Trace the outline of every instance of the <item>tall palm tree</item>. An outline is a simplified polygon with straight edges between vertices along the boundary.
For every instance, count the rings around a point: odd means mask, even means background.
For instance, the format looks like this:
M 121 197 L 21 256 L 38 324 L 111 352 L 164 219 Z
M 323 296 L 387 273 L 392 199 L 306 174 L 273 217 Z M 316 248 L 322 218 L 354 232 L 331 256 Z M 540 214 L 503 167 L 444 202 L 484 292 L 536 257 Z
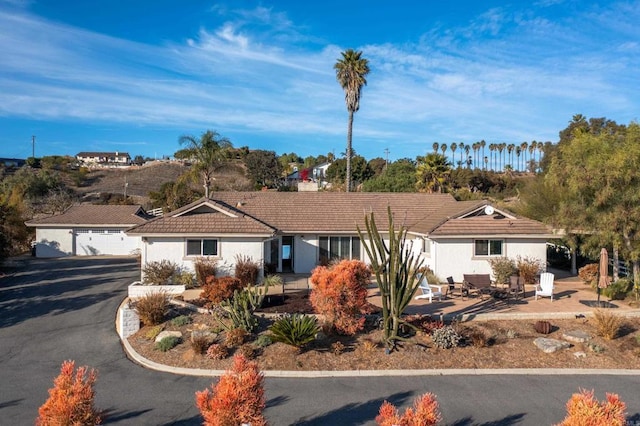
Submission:
M 432 147 L 434 151 L 434 153 L 437 153 L 439 148 L 439 144 L 438 142 L 434 142 L 432 146 Z
M 521 151 L 523 155 L 522 170 L 525 171 L 526 171 L 526 154 L 528 146 L 528 143 L 525 141 L 520 144 Z
M 485 150 L 486 142 L 483 140 L 482 139 L 479 143 L 481 148 L 482 148 L 482 157 L 480 158 L 486 158 L 485 154 Z M 486 171 L 486 161 L 485 161 L 483 166 Z
M 521 146 L 516 146 L 515 149 L 515 151 L 517 159 L 517 165 L 516 170 L 517 172 L 519 168 L 520 170 L 520 158 L 522 151 L 522 150 Z
M 447 148 L 447 144 L 441 144 L 440 148 L 442 151 L 443 157 L 444 155 L 446 159 L 446 153 L 448 146 Z
M 469 153 L 471 149 L 471 145 L 469 144 L 467 144 L 464 146 L 464 150 L 466 155 L 466 161 L 467 167 L 469 170 L 471 163 L 471 161 L 469 161 Z
M 506 147 L 506 143 L 500 143 L 497 148 L 499 153 L 499 158 L 501 158 L 502 163 L 500 167 L 500 160 L 498 170 L 500 170 L 504 171 L 504 160 L 503 151 L 504 151 Z
M 196 177 L 201 176 L 203 180 L 203 185 L 205 192 L 205 197 L 209 198 L 209 191 L 215 172 L 228 158 L 227 154 L 233 147 L 230 141 L 226 138 L 222 137 L 215 131 L 208 130 L 198 139 L 189 135 L 184 135 L 179 138 L 179 143 L 186 146 L 185 151 L 194 163 L 190 171 L 192 177 Z
M 534 173 L 536 169 L 535 152 L 535 151 L 537 147 L 537 143 L 534 139 L 530 144 L 528 148 L 529 156 L 530 171 Z
M 479 142 L 476 142 L 472 144 L 472 148 L 474 152 L 474 169 L 478 167 L 478 152 L 480 148 L 480 146 Z
M 513 170 L 513 151 L 515 148 L 515 144 L 508 144 L 506 148 L 509 156 L 510 166 L 511 164 L 511 170 Z
M 452 152 L 452 163 L 456 162 L 455 161 L 455 153 L 457 149 L 457 143 L 453 142 L 450 147 L 450 148 Z
M 349 49 L 341 53 L 342 57 L 338 60 L 334 66 L 337 80 L 345 92 L 345 100 L 347 109 L 349 114 L 348 119 L 347 144 L 346 155 L 346 191 L 350 193 L 351 181 L 352 139 L 353 116 L 359 109 L 362 87 L 367 85 L 366 76 L 369 72 L 368 60 L 362 57 L 362 52 Z
M 490 157 L 490 164 L 491 162 L 490 170 L 494 171 L 494 156 L 496 149 L 496 144 L 492 143 L 490 145 L 489 143 Z
M 463 164 L 464 164 L 463 157 L 463 152 L 466 150 L 464 142 L 460 142 L 459 144 L 460 152 L 460 163 Z

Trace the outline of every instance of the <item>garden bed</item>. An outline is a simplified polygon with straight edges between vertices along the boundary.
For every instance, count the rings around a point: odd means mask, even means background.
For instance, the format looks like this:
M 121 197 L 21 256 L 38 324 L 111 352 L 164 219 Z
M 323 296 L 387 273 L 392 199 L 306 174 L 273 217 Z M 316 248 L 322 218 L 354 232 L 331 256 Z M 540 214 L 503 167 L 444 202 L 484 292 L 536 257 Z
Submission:
M 191 346 L 189 338 L 193 330 L 215 330 L 217 341 L 224 342 L 225 332 L 220 330 L 219 324 L 212 315 L 194 313 L 185 309 L 175 309 L 170 316 L 187 315 L 192 319 L 190 324 L 177 326 L 168 321 L 161 325 L 163 329 L 180 331 L 183 335 L 182 343 L 164 353 L 156 349 L 154 341 L 148 338 L 152 327 L 144 327 L 128 339 L 133 348 L 144 357 L 162 364 L 179 367 L 222 370 L 230 367 L 232 355 L 239 352 L 252 353 L 262 370 L 355 370 L 390 369 L 448 369 L 452 368 L 473 369 L 518 368 L 589 368 L 640 369 L 640 318 L 625 318 L 618 338 L 609 341 L 597 335 L 594 318 L 584 318 L 552 320 L 552 332 L 548 335 L 541 335 L 534 330 L 532 320 L 516 320 L 476 321 L 457 324 L 456 329 L 463 335 L 468 336 L 462 346 L 450 349 L 437 348 L 429 334 L 420 332 L 412 336 L 395 351 L 387 355 L 381 341 L 381 332 L 369 320 L 369 326 L 362 332 L 352 337 L 321 333 L 320 338 L 299 351 L 283 343 L 274 343 L 261 349 L 256 346 L 256 338 L 266 333 L 273 319 L 261 317 L 256 333 L 248 336 L 244 344 L 229 348 L 229 355 L 225 359 L 215 360 L 195 353 Z M 551 354 L 544 353 L 532 343 L 538 337 L 562 339 L 562 333 L 573 330 L 581 330 L 593 337 L 590 343 L 573 343 L 570 348 Z M 264 308 L 270 309 L 279 307 L 283 313 L 285 304 Z M 583 357 L 576 357 L 577 352 L 585 352 Z M 600 354 L 591 348 L 601 349 Z

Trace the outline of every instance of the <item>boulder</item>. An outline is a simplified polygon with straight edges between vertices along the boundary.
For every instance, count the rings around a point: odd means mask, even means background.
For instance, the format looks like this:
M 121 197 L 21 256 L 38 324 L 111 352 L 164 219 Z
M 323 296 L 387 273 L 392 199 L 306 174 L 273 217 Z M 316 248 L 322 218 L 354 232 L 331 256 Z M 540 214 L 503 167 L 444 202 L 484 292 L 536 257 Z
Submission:
M 544 338 L 540 337 L 541 338 L 537 338 L 532 342 L 540 349 L 546 353 L 553 353 L 559 350 L 568 348 L 571 346 L 568 342 L 555 339 L 548 338 Z
M 563 333 L 562 338 L 567 341 L 575 343 L 583 343 L 588 341 L 592 338 L 589 334 L 581 330 L 572 330 Z
M 160 332 L 157 336 L 154 342 L 160 342 L 163 338 L 173 336 L 180 338 L 182 338 L 182 332 L 178 331 L 174 331 L 167 330 Z

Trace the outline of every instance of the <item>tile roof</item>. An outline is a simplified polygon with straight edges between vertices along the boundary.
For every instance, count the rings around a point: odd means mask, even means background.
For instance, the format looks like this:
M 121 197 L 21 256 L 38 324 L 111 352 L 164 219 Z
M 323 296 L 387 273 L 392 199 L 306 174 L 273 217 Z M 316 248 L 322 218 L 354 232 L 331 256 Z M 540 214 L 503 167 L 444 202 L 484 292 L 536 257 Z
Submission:
M 130 229 L 129 233 L 142 235 L 200 233 L 236 234 L 315 233 L 355 233 L 357 225 L 363 230 L 365 214 L 373 212 L 380 229 L 386 229 L 387 219 L 387 206 L 391 207 L 396 224 L 403 224 L 413 233 L 439 235 L 445 235 L 455 229 L 447 225 L 453 222 L 467 228 L 465 233 L 506 232 L 509 228 L 490 227 L 482 225 L 476 226 L 476 220 L 469 221 L 470 227 L 464 224 L 471 218 L 454 219 L 488 204 L 484 201 L 470 201 L 458 202 L 450 194 L 396 193 L 348 193 L 320 192 L 215 192 L 209 200 L 203 198 L 166 215 Z M 526 219 L 511 219 L 517 223 L 523 233 L 549 234 L 548 230 L 541 223 Z
M 147 222 L 148 217 L 140 205 L 98 205 L 84 204 L 71 207 L 61 214 L 43 218 L 36 219 L 26 222 L 27 226 L 49 225 L 52 226 L 90 226 L 101 227 L 110 226 L 129 227 Z
M 534 234 L 547 236 L 552 232 L 543 224 L 534 220 L 523 218 L 511 218 L 498 214 L 490 215 L 486 215 L 471 217 L 452 219 L 445 222 L 431 233 L 432 237 L 451 236 L 482 235 L 495 236 L 502 235 L 507 236 L 512 235 L 529 235 Z

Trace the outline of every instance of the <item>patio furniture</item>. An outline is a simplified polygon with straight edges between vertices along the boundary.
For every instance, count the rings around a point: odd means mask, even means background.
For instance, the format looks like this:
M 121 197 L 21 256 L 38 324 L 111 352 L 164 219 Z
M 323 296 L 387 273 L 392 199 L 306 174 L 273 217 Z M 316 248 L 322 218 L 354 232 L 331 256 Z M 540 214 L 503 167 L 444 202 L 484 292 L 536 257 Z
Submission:
M 426 276 L 421 276 L 420 281 L 419 290 L 422 293 L 415 297 L 416 300 L 423 299 L 428 299 L 430 303 L 432 303 L 433 297 L 437 297 L 440 302 L 443 294 L 441 285 L 429 284 L 427 280 Z
M 524 282 L 523 278 L 517 275 L 510 276 L 510 281 L 508 289 L 508 297 L 517 300 L 520 298 L 524 298 L 525 294 Z
M 463 274 L 463 296 L 466 289 L 467 294 L 471 294 L 473 292 L 477 294 L 482 298 L 493 293 L 494 288 L 491 283 L 490 274 Z
M 456 288 L 455 282 L 453 278 L 453 277 L 450 276 L 445 279 L 447 279 L 448 287 L 447 296 L 451 295 L 452 296 L 457 295 L 453 292 L 455 292 Z M 461 289 L 460 296 L 462 296 L 462 291 Z
M 535 292 L 535 300 L 537 300 L 538 296 L 545 297 L 550 297 L 553 302 L 554 278 L 554 274 L 547 272 L 540 274 L 540 282 L 536 285 Z

